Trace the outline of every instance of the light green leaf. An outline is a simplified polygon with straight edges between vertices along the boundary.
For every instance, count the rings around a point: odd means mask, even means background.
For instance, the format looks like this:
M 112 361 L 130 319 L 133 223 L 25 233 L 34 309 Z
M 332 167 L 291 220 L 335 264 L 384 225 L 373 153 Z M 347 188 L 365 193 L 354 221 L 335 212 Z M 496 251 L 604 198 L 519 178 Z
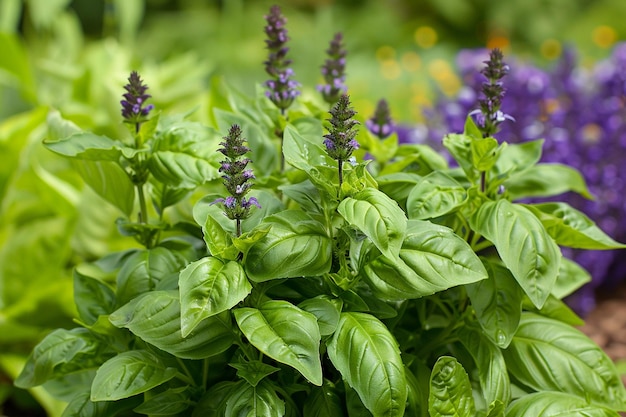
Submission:
M 457 333 L 461 342 L 473 358 L 477 368 L 482 394 L 487 404 L 490 404 L 497 400 L 504 404 L 508 404 L 511 398 L 511 391 L 509 378 L 505 361 L 501 351 L 489 338 L 485 337 L 482 331 L 479 328 L 466 326 L 460 328 Z
M 551 294 L 546 301 L 543 307 L 539 310 L 525 297 L 523 308 L 526 311 L 534 312 L 542 316 L 555 319 L 561 322 L 574 326 L 581 326 L 584 324 L 584 320 L 580 317 L 564 302 Z
M 478 170 L 482 172 L 489 171 L 494 165 L 497 159 L 498 141 L 492 137 L 485 137 L 487 138 L 476 139 L 472 140 L 470 144 L 472 157 L 472 165 Z
M 342 375 L 344 379 L 358 394 L 362 402 L 375 417 L 404 417 L 407 389 L 404 368 L 397 343 L 385 325 L 373 316 L 365 313 L 343 312 L 340 318 L 339 324 L 331 340 L 327 345 L 329 357 L 334 366 Z
M 435 171 L 421 179 L 409 193 L 407 201 L 407 213 L 410 219 L 423 219 L 434 218 L 448 213 L 463 204 L 467 198 L 467 194 L 465 188 L 455 180 L 443 172 L 439 171 Z
M 429 412 L 431 416 L 472 417 L 476 416 L 475 406 L 472 394 L 471 386 L 468 375 L 463 367 L 454 357 L 443 356 L 438 359 L 433 368 L 431 375 L 431 379 L 429 399 Z
M 534 166 L 527 170 L 512 176 L 504 183 L 510 197 L 514 200 L 522 198 L 535 197 L 548 197 L 558 195 L 569 191 L 573 191 L 589 199 L 593 198 L 588 189 L 584 179 L 580 173 L 575 169 L 566 165 L 542 163 Z
M 235 363 L 230 363 L 229 365 L 237 370 L 237 376 L 247 382 L 252 386 L 255 387 L 266 377 L 281 370 L 279 368 L 269 365 L 259 360 L 254 360 L 247 362 L 242 360 L 241 362 Z
M 75 328 L 71 330 L 58 329 L 49 334 L 34 348 L 21 372 L 15 381 L 16 386 L 22 388 L 31 388 L 42 384 L 48 380 L 68 373 L 77 371 L 76 366 L 72 366 L 68 369 L 64 369 L 65 365 L 78 363 L 82 357 L 85 367 L 93 366 L 86 359 L 95 355 L 99 347 L 99 343 L 92 333 L 83 328 Z
M 201 259 L 190 264 L 180 273 L 179 280 L 181 307 L 181 328 L 183 337 L 187 337 L 202 320 L 228 310 L 236 305 L 241 301 L 251 292 L 252 288 L 241 265 L 234 261 L 223 262 L 217 258 L 209 256 Z
M 410 220 L 407 224 L 406 234 L 399 257 L 389 258 L 383 255 L 376 258 L 367 264 L 364 269 L 365 279 L 377 295 L 386 299 L 401 300 L 429 295 L 459 285 L 471 283 L 487 278 L 487 272 L 482 263 L 467 242 L 454 233 L 451 229 L 422 220 Z
M 234 340 L 230 315 L 226 312 L 213 316 L 201 321 L 187 337 L 182 337 L 181 326 L 181 311 L 178 291 L 152 291 L 136 298 L 110 315 L 109 319 L 114 326 L 128 328 L 131 332 L 145 341 L 173 355 L 187 359 L 204 359 L 218 354 L 226 350 L 233 344 Z
M 585 284 L 591 281 L 591 275 L 583 268 L 575 262 L 567 258 L 563 257 L 560 266 L 556 282 L 552 290 L 552 294 L 559 299 L 561 299 L 571 294 Z
M 323 225 L 302 211 L 294 210 L 287 210 L 266 218 L 261 225 L 270 227 L 269 232 L 265 236 L 250 247 L 244 261 L 246 272 L 251 280 L 258 282 L 281 278 L 288 278 L 306 275 L 311 276 L 320 275 L 330 271 L 332 242 Z
M 292 125 L 287 125 L 284 132 L 283 141 L 283 151 L 285 162 L 305 172 L 309 172 L 312 167 L 321 165 L 332 167 L 336 166 L 336 162 L 329 157 L 323 146 L 323 138 L 320 136 L 318 141 L 313 141 L 311 137 L 301 135 Z
M 297 370 L 312 383 L 318 386 L 322 384 L 322 372 L 319 348 L 321 337 L 316 317 L 312 314 L 304 311 L 286 301 L 278 300 L 272 300 L 264 303 L 258 308 L 241 308 L 233 310 L 234 316 L 240 328 L 250 343 L 266 355 L 279 362 L 289 365 Z
M 132 156 L 135 151 L 119 142 L 105 136 L 96 135 L 89 132 L 79 132 L 58 140 L 45 140 L 44 144 L 47 148 L 56 153 L 67 157 L 95 161 L 105 161 L 118 162 L 124 150 L 125 155 Z
M 107 161 L 100 161 L 84 160 L 79 161 L 74 164 L 76 170 L 84 180 L 86 184 L 92 188 L 96 193 L 119 209 L 128 217 L 133 213 L 135 195 L 135 188 L 127 173 L 124 170 L 117 162 Z
M 239 253 L 239 250 L 234 246 L 231 232 L 224 230 L 221 223 L 216 220 L 212 215 L 207 215 L 206 221 L 203 227 L 203 232 L 204 240 L 211 255 L 218 257 L 224 260 L 235 260 Z
M 165 151 L 159 151 L 153 153 L 148 163 L 148 168 L 157 180 L 176 188 L 192 189 L 207 182 L 220 177 L 219 170 L 219 161 L 221 158 L 217 153 L 209 160 L 198 157 L 196 155 L 179 152 Z
M 622 408 L 626 399 L 626 391 L 613 362 L 596 344 L 581 332 L 567 324 L 532 313 L 523 313 L 519 328 L 508 349 L 503 352 L 509 370 L 513 377 L 525 385 L 538 391 L 555 391 L 572 394 L 587 399 L 593 403 L 612 408 Z
M 225 411 L 225 416 L 250 417 L 283 417 L 285 414 L 285 403 L 277 395 L 273 388 L 270 384 L 263 382 L 254 387 L 242 381 L 238 386 L 231 391 L 227 399 Z
M 471 136 L 464 134 L 448 134 L 443 139 L 443 144 L 448 150 L 458 164 L 463 170 L 467 178 L 473 183 L 478 177 L 478 173 L 475 169 L 472 161 L 471 142 Z
M 529 209 L 538 217 L 548 232 L 559 245 L 575 248 L 598 250 L 607 249 L 615 249 L 626 248 L 626 245 L 620 243 L 614 240 L 606 234 L 590 219 L 586 215 L 563 202 L 554 202 L 552 203 L 545 203 L 524 205 Z
M 300 303 L 298 307 L 314 315 L 317 319 L 320 330 L 320 334 L 323 336 L 330 336 L 336 329 L 339 321 L 342 305 L 342 301 L 325 295 L 321 295 L 313 298 L 310 298 Z
M 137 296 L 156 289 L 158 283 L 174 274 L 178 275 L 179 271 L 188 263 L 187 259 L 179 253 L 163 247 L 154 247 L 156 248 L 141 250 L 137 251 L 128 257 L 117 276 L 117 298 L 118 306 L 123 305 Z
M 517 330 L 521 316 L 523 292 L 519 285 L 508 269 L 501 264 L 484 259 L 483 262 L 489 274 L 489 278 L 465 286 L 479 322 L 485 334 L 494 343 L 501 348 L 506 348 Z
M 548 391 L 542 391 L 523 396 L 510 404 L 506 411 L 506 417 L 554 417 L 558 416 L 577 417 L 619 417 L 617 412 L 598 405 L 589 403 L 585 398 L 567 393 Z
M 395 201 L 391 199 L 383 193 L 373 188 L 367 188 L 352 197 L 345 198 L 339 205 L 337 210 L 344 219 L 352 226 L 356 227 L 366 235 L 383 254 L 391 258 L 397 257 L 401 248 L 407 224 L 406 216 Z
M 379 189 L 391 198 L 398 202 L 400 205 L 405 203 L 410 193 L 418 182 L 423 177 L 414 173 L 398 172 L 384 175 L 376 177 L 379 185 Z
M 492 171 L 496 177 L 509 176 L 514 173 L 522 172 L 534 166 L 540 159 L 542 153 L 543 139 L 520 143 L 508 144 L 501 151 Z
M 168 367 L 155 355 L 145 350 L 135 350 L 121 353 L 105 362 L 98 370 L 92 384 L 91 401 L 114 401 L 130 397 L 147 391 L 172 379 L 178 372 L 176 368 Z
M 496 202 L 485 202 L 470 219 L 470 227 L 494 244 L 503 262 L 536 306 L 540 309 L 550 293 L 558 275 L 561 253 L 559 248 L 548 234 L 539 220 L 525 207 L 502 199 Z

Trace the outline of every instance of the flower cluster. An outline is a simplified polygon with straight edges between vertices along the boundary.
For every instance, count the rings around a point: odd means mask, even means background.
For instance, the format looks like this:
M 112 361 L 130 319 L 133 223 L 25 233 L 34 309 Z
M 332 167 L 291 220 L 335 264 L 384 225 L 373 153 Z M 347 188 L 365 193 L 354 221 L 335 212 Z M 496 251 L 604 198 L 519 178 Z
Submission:
M 380 139 L 384 139 L 391 135 L 394 131 L 394 128 L 388 104 L 386 100 L 382 99 L 377 102 L 377 105 L 375 111 L 372 117 L 366 120 L 365 124 L 369 131 Z
M 265 82 L 265 86 L 267 87 L 266 96 L 283 112 L 292 104 L 294 100 L 301 93 L 297 90 L 299 83 L 291 79 L 294 74 L 293 70 L 289 66 L 292 61 L 286 58 L 287 53 L 289 49 L 286 44 L 289 39 L 287 34 L 286 23 L 286 18 L 282 15 L 281 9 L 275 5 L 270 8 L 270 13 L 265 16 L 267 24 L 264 30 L 267 36 L 266 43 L 269 54 L 267 61 L 264 62 L 266 72 L 273 78 Z
M 501 79 L 509 72 L 509 68 L 503 61 L 503 56 L 501 51 L 496 48 L 491 51 L 489 60 L 485 61 L 485 66 L 480 72 L 486 79 L 481 88 L 482 96 L 478 101 L 480 108 L 470 113 L 475 116 L 477 125 L 481 130 L 484 137 L 493 137 L 499 129 L 499 125 L 506 119 L 512 119 L 511 117 L 500 110 L 505 91 Z
M 252 205 L 260 208 L 260 204 L 255 197 L 246 198 L 245 195 L 249 190 L 252 184 L 248 181 L 255 178 L 251 169 L 246 169 L 251 160 L 243 157 L 250 149 L 244 144 L 245 140 L 242 136 L 241 128 L 237 125 L 232 125 L 228 133 L 220 144 L 222 148 L 218 149 L 225 157 L 218 171 L 222 172 L 223 183 L 230 195 L 229 197 L 216 199 L 213 203 L 222 203 L 224 207 L 224 213 L 229 219 L 237 221 L 237 235 L 241 235 L 240 221 L 247 218 L 250 213 L 250 209 Z
M 146 102 L 151 96 L 145 92 L 149 88 L 145 85 L 136 71 L 132 71 L 128 79 L 128 84 L 123 87 L 127 91 L 123 95 L 124 99 L 120 101 L 122 108 L 121 113 L 126 123 L 135 124 L 137 132 L 141 123 L 147 120 L 148 113 L 155 107 L 151 104 L 144 107 Z
M 351 106 L 349 95 L 343 94 L 332 108 L 328 111 L 332 117 L 328 120 L 330 124 L 329 133 L 324 136 L 324 143 L 330 157 L 340 162 L 348 160 L 352 154 L 354 150 L 359 148 L 359 144 L 355 138 L 357 134 L 356 126 L 360 123 L 352 118 L 356 115 L 356 112 Z
M 328 56 L 321 70 L 325 83 L 317 86 L 318 91 L 320 91 L 325 101 L 331 105 L 337 102 L 340 96 L 348 91 L 345 82 L 345 68 L 347 51 L 343 44 L 343 35 L 339 31 L 330 42 L 329 49 L 325 50 Z
M 515 116 L 516 122 L 500 125 L 499 137 L 508 142 L 513 143 L 545 138 L 542 161 L 567 164 L 581 171 L 595 199 L 590 201 L 574 193 L 558 197 L 587 214 L 601 229 L 609 231 L 612 237 L 620 241 L 626 240 L 626 225 L 621 221 L 626 215 L 626 205 L 622 197 L 626 192 L 626 166 L 622 156 L 626 150 L 626 43 L 616 47 L 611 57 L 588 70 L 578 65 L 573 50 L 567 49 L 553 68 L 544 69 L 522 62 L 514 62 L 508 75 L 506 96 L 502 100 L 502 108 Z M 429 143 L 443 152 L 440 139 L 448 132 L 462 132 L 466 116 L 474 109 L 482 87 L 482 77 L 478 72 L 487 54 L 487 50 L 463 50 L 456 59 L 460 75 L 465 85 L 452 100 L 442 94 L 433 108 L 425 111 L 425 124 L 398 130 L 401 141 Z M 594 306 L 594 290 L 603 285 L 613 285 L 626 278 L 626 261 L 619 251 L 577 251 L 564 248 L 564 254 L 579 263 L 591 273 L 593 281 L 567 300 L 582 315 Z

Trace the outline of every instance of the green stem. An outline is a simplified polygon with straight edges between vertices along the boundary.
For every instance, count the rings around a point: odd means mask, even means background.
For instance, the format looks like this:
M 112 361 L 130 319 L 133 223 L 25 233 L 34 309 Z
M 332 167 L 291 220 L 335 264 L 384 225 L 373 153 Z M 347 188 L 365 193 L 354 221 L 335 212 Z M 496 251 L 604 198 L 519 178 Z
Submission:
M 203 361 L 203 366 L 202 383 L 202 387 L 207 388 L 209 369 L 209 360 L 205 358 Z
M 241 219 L 237 218 L 236 221 L 236 237 L 240 237 L 242 233 L 241 224 Z
M 340 192 L 343 181 L 343 161 L 342 159 L 338 159 L 338 170 L 339 188 L 339 194 Z
M 195 385 L 195 382 L 192 375 L 185 364 L 182 360 L 181 358 L 177 357 L 176 359 L 178 363 L 184 372 L 184 374 L 183 374 L 179 372 L 177 375 L 178 378 L 190 384 L 191 385 Z
M 143 184 L 137 184 L 136 186 L 137 190 L 140 207 L 139 219 L 139 223 L 144 223 L 145 225 L 148 221 L 148 214 L 145 195 L 144 193 Z

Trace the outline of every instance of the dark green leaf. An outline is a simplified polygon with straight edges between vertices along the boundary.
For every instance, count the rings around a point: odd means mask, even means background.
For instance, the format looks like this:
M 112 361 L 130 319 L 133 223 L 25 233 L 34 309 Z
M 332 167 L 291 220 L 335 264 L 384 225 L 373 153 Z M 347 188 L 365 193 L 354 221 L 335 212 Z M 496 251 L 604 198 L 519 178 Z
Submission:
M 343 415 L 343 409 L 341 400 L 333 383 L 326 379 L 321 387 L 313 387 L 303 406 L 303 417 L 337 417 Z
M 258 308 L 241 308 L 233 310 L 234 315 L 240 328 L 250 343 L 266 355 L 279 362 L 289 365 L 297 370 L 312 383 L 318 386 L 322 384 L 322 372 L 319 348 L 321 337 L 316 317 L 312 314 L 304 311 L 286 301 L 278 300 L 272 300 L 264 303 Z
M 80 317 L 86 325 L 95 323 L 99 316 L 109 314 L 114 310 L 116 301 L 113 289 L 108 285 L 98 279 L 82 274 L 76 269 L 73 274 L 74 290 L 74 300 Z
M 512 176 L 504 183 L 510 197 L 514 200 L 522 198 L 535 197 L 548 197 L 558 195 L 569 191 L 573 191 L 587 198 L 591 199 L 592 197 L 582 176 L 577 170 L 566 165 L 558 164 L 547 164 L 546 163 L 533 166 L 527 170 Z
M 373 415 L 383 417 L 399 417 L 404 416 L 405 405 L 407 397 L 407 386 L 404 372 L 404 368 L 397 343 L 385 325 L 373 316 L 363 313 L 343 312 L 340 318 L 339 324 L 331 340 L 328 344 L 328 355 L 334 366 L 342 375 L 344 379 L 358 394 L 362 402 Z
M 243 269 L 239 263 L 234 261 L 223 262 L 217 258 L 209 256 L 189 264 L 180 274 L 179 280 L 181 311 L 181 328 L 183 337 L 187 337 L 202 320 L 230 309 L 236 305 L 246 297 L 252 289 Z
M 259 282 L 273 279 L 294 277 L 306 275 L 311 276 L 320 275 L 329 271 L 331 264 L 331 255 L 332 243 L 323 225 L 302 211 L 288 210 L 266 218 L 262 225 L 269 225 L 270 229 L 266 236 L 251 246 L 244 261 L 246 271 L 250 279 Z
M 83 328 L 76 328 L 71 330 L 58 329 L 49 334 L 34 348 L 21 372 L 15 381 L 16 386 L 22 388 L 31 388 L 42 384 L 48 380 L 83 368 L 77 363 L 81 359 L 83 360 L 82 367 L 89 367 L 94 366 L 88 359 L 97 353 L 99 343 L 92 333 Z M 64 368 L 66 364 L 73 364 L 75 367 Z
M 508 349 L 503 352 L 510 373 L 523 384 L 538 391 L 556 391 L 570 394 L 589 399 L 593 403 L 612 408 L 622 408 L 626 399 L 626 391 L 613 362 L 596 344 L 581 332 L 562 322 L 530 313 L 523 313 L 519 328 Z
M 226 402 L 231 391 L 237 388 L 243 381 L 238 384 L 231 381 L 221 381 L 211 386 L 199 400 L 192 414 L 192 417 L 224 417 L 224 411 L 226 406 Z
M 626 245 L 619 243 L 607 235 L 590 219 L 586 215 L 563 202 L 555 202 L 553 203 L 546 203 L 526 205 L 539 219 L 549 233 L 559 245 L 575 248 L 600 250 L 605 249 L 613 249 L 626 248 Z
M 98 370 L 92 384 L 91 401 L 113 401 L 130 397 L 145 392 L 166 382 L 175 377 L 178 369 L 165 366 L 156 355 L 144 350 L 134 350 L 120 353 L 103 364 Z
M 438 359 L 433 368 L 431 376 L 431 381 L 429 399 L 429 412 L 431 416 L 475 417 L 476 413 L 471 386 L 468 375 L 463 367 L 454 357 L 443 356 Z
M 604 407 L 590 403 L 583 397 L 561 392 L 542 391 L 526 395 L 512 402 L 506 411 L 506 417 L 551 417 L 560 416 L 583 417 L 618 417 L 619 413 Z
M 89 384 L 87 390 L 76 395 L 70 400 L 61 417 L 74 417 L 78 416 L 101 417 L 115 417 L 122 414 L 125 411 L 129 411 L 138 406 L 141 401 L 141 397 L 135 397 L 119 400 L 114 402 L 102 401 L 95 402 L 91 401 L 90 397 Z
M 377 177 L 380 190 L 399 203 L 406 201 L 411 191 L 420 180 L 422 176 L 412 173 L 398 172 L 396 173 L 392 173 Z
M 410 192 L 407 201 L 407 213 L 410 219 L 423 219 L 434 218 L 445 214 L 455 209 L 464 203 L 468 197 L 465 188 L 455 180 L 443 172 L 439 171 L 435 171 L 421 179 Z
M 511 271 L 516 280 L 537 307 L 541 307 L 550 293 L 558 275 L 561 253 L 559 248 L 548 234 L 539 220 L 525 207 L 502 199 L 495 202 L 485 202 L 470 219 L 470 227 L 475 231 L 493 243 L 507 268 Z
M 192 402 L 190 398 L 190 392 L 188 387 L 182 387 L 178 388 L 170 388 L 163 392 L 151 396 L 144 402 L 133 410 L 135 413 L 146 414 L 152 416 L 172 416 L 183 412 L 191 406 Z
M 365 278 L 376 294 L 386 299 L 401 300 L 426 296 L 458 285 L 471 283 L 487 278 L 487 272 L 479 259 L 469 245 L 449 228 L 420 220 L 410 220 L 407 225 L 406 235 L 399 257 L 389 258 L 383 255 L 376 258 L 365 266 Z
M 506 365 L 501 350 L 476 327 L 470 327 L 466 325 L 462 327 L 458 330 L 459 339 L 473 358 L 478 370 L 478 375 L 483 396 L 487 405 L 497 400 L 504 404 L 508 404 L 511 398 L 511 389 Z
M 187 359 L 204 359 L 218 354 L 229 348 L 234 340 L 229 312 L 225 312 L 208 318 L 200 322 L 190 334 L 184 338 L 181 331 L 181 314 L 179 296 L 177 291 L 152 291 L 136 298 L 112 314 L 109 319 L 115 326 L 128 328 L 131 332 L 145 341 L 173 355 Z
M 502 348 L 506 348 L 517 330 L 521 316 L 523 292 L 509 270 L 501 264 L 484 259 L 484 263 L 490 278 L 466 285 L 466 290 L 483 331 L 493 343 Z
M 238 386 L 231 391 L 227 399 L 225 414 L 227 416 L 250 417 L 283 417 L 285 413 L 285 403 L 279 398 L 271 385 L 262 381 L 258 386 L 254 387 L 242 381 Z
M 383 254 L 391 258 L 398 256 L 404 237 L 404 232 L 407 226 L 406 216 L 395 201 L 391 199 L 383 193 L 373 188 L 367 188 L 352 197 L 345 198 L 339 205 L 337 210 L 348 223 L 363 232 Z

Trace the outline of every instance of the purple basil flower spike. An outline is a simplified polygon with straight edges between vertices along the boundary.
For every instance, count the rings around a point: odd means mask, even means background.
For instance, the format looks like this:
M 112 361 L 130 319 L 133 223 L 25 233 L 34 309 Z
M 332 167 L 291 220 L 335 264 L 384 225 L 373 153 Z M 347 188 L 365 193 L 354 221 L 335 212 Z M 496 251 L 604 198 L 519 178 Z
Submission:
M 128 84 L 123 87 L 127 91 L 123 95 L 124 99 L 120 101 L 122 108 L 121 113 L 126 123 L 135 124 L 136 132 L 138 132 L 142 122 L 146 121 L 149 113 L 154 107 L 151 103 L 150 105 L 145 105 L 147 100 L 152 96 L 146 93 L 148 87 L 144 84 L 139 75 L 136 71 L 132 71 L 128 79 Z
M 378 101 L 378 102 L 373 116 L 365 122 L 366 126 L 371 133 L 377 136 L 381 140 L 386 138 L 394 132 L 394 128 L 388 104 L 386 100 L 382 99 Z
M 222 147 L 217 150 L 225 156 L 218 171 L 222 172 L 223 183 L 230 195 L 225 198 L 217 198 L 212 204 L 221 203 L 224 207 L 224 214 L 230 219 L 236 221 L 237 229 L 237 236 L 241 235 L 241 221 L 249 217 L 251 205 L 261 208 L 258 200 L 254 197 L 246 198 L 245 195 L 253 185 L 248 181 L 255 178 L 252 169 L 246 169 L 247 165 L 252 161 L 248 158 L 243 157 L 250 149 L 244 144 L 245 140 L 242 136 L 241 128 L 237 125 L 232 125 L 227 136 L 223 138 L 223 142 L 219 143 Z
M 483 137 L 492 137 L 498 132 L 500 124 L 507 119 L 514 120 L 511 116 L 502 112 L 500 109 L 505 91 L 501 80 L 509 71 L 509 66 L 504 63 L 502 53 L 497 47 L 490 52 L 489 60 L 484 62 L 487 65 L 480 71 L 486 79 L 482 86 L 482 97 L 479 101 L 480 109 L 475 110 L 469 114 L 474 116 L 477 124 L 483 133 Z
M 297 89 L 300 84 L 290 78 L 295 74 L 289 66 L 292 61 L 286 58 L 287 53 L 289 49 L 286 45 L 289 39 L 286 28 L 286 19 L 281 13 L 281 8 L 275 5 L 270 8 L 270 13 L 265 16 L 267 23 L 264 30 L 267 37 L 266 44 L 269 51 L 268 59 L 264 62 L 266 71 L 272 78 L 264 83 L 267 89 L 266 95 L 281 111 L 284 115 L 285 110 L 289 107 L 300 93 Z
M 317 88 L 321 93 L 324 99 L 327 103 L 332 105 L 339 100 L 340 95 L 344 94 L 348 91 L 345 82 L 345 68 L 347 51 L 345 49 L 343 43 L 343 37 L 342 33 L 338 32 L 331 41 L 329 48 L 326 52 L 329 58 L 325 62 L 321 69 L 321 72 L 325 80 L 325 84 L 318 85 Z
M 343 162 L 349 160 L 354 150 L 359 148 L 359 144 L 356 140 L 357 131 L 356 126 L 360 123 L 353 118 L 357 113 L 351 106 L 349 95 L 343 94 L 329 112 L 331 116 L 328 120 L 330 124 L 328 128 L 329 133 L 324 136 L 324 144 L 330 157 L 338 161 L 339 175 L 339 185 L 341 186 L 343 179 Z

